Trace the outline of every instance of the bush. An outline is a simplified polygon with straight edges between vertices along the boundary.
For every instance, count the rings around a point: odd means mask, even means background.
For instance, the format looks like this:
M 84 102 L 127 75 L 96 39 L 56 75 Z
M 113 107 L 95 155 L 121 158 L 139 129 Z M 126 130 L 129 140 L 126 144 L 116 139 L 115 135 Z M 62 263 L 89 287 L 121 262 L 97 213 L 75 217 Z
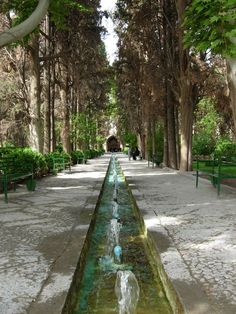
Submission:
M 52 169 L 53 167 L 53 158 L 60 157 L 66 158 L 65 159 L 65 161 L 69 161 L 71 158 L 69 154 L 63 151 L 53 151 L 55 152 L 51 152 L 46 155 L 45 154 L 45 158 L 47 163 L 48 169 Z
M 231 141 L 228 139 L 222 139 L 217 142 L 215 150 L 215 156 L 223 156 L 232 157 L 236 157 L 236 143 Z
M 22 157 L 23 161 L 34 164 L 33 165 L 34 175 L 38 177 L 40 177 L 44 175 L 48 172 L 48 167 L 46 161 L 45 156 L 38 152 L 34 151 L 30 148 L 24 148 L 23 151 L 23 155 Z
M 33 169 L 35 177 L 39 177 L 47 173 L 48 169 L 45 157 L 41 154 L 35 151 L 34 151 L 30 148 L 25 148 L 8 147 L 4 148 L 1 148 L 0 153 L 1 151 L 1 155 L 9 157 L 14 159 L 15 165 L 15 171 L 19 172 L 23 172 L 23 173 L 31 171 L 31 165 L 33 165 Z
M 128 154 L 129 147 L 127 146 L 125 146 L 123 150 L 123 153 Z
M 104 149 L 94 150 L 96 149 L 88 149 L 90 150 L 85 150 L 83 151 L 84 157 L 85 159 L 89 159 L 94 158 L 100 156 L 105 152 Z
M 77 150 L 72 152 L 71 151 L 71 156 L 73 164 L 76 164 L 78 160 L 84 158 L 84 154 L 81 150 Z
M 193 144 L 192 148 L 193 156 L 202 155 L 210 155 L 214 152 L 215 148 L 215 141 L 205 134 L 199 134 L 193 136 Z

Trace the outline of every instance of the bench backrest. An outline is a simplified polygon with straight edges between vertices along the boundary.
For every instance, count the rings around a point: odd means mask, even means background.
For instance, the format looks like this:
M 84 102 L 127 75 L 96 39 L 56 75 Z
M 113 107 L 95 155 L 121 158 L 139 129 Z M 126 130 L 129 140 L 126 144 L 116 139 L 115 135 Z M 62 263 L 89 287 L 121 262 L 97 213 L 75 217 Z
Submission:
M 21 163 L 20 161 L 13 157 L 5 156 L 0 156 L 0 171 L 6 175 L 8 174 L 23 173 L 21 174 L 32 173 L 33 171 L 33 165 L 30 163 L 23 162 Z
M 6 156 L 1 156 L 0 159 L 0 171 L 4 173 L 5 174 L 9 174 L 14 172 L 15 166 L 14 158 Z

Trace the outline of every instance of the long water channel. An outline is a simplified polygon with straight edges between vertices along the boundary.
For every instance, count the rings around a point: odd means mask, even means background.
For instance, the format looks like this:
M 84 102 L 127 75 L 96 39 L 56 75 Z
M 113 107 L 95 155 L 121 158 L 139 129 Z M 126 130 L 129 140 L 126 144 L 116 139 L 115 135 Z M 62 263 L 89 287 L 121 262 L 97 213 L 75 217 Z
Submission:
M 76 293 L 76 298 L 75 307 L 71 313 L 76 314 L 110 314 L 114 313 L 121 314 L 166 314 L 173 313 L 165 295 L 164 289 L 156 270 L 155 265 L 144 239 L 142 228 L 138 215 L 121 169 L 114 154 L 111 158 L 100 199 L 99 205 L 96 211 L 92 231 L 89 236 L 89 241 L 83 267 L 83 274 L 80 280 L 79 289 Z

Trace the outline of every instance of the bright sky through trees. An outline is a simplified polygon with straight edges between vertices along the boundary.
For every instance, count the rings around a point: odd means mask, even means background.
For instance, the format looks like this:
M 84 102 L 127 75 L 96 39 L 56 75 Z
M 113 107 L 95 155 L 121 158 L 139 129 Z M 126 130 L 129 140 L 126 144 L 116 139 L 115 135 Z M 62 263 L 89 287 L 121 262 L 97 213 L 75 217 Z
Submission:
M 108 58 L 110 63 L 112 64 L 115 58 L 115 55 L 117 48 L 116 44 L 118 39 L 114 31 L 114 25 L 111 18 L 106 19 L 104 16 L 102 21 L 103 25 L 107 30 L 108 32 L 103 40 L 104 40 L 106 48 Z M 106 10 L 109 12 L 113 12 L 115 8 L 116 0 L 101 0 L 101 8 L 102 10 Z

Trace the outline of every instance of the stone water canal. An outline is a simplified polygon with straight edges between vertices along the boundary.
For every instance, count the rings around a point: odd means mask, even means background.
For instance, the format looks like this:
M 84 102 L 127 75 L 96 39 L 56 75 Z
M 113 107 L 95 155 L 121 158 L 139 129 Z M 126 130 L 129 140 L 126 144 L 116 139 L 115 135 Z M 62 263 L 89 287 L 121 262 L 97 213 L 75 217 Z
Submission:
M 173 313 L 167 299 L 160 279 L 158 275 L 156 265 L 157 261 L 154 262 L 151 252 L 148 248 L 139 217 L 121 169 L 115 156 L 112 156 L 98 206 L 95 212 L 94 220 L 88 236 L 88 245 L 85 253 L 85 258 L 82 269 L 78 271 L 81 277 L 76 281 L 80 281 L 79 290 L 76 294 L 75 308 L 70 312 L 74 314 L 109 314 L 113 313 L 126 314 L 166 314 Z

